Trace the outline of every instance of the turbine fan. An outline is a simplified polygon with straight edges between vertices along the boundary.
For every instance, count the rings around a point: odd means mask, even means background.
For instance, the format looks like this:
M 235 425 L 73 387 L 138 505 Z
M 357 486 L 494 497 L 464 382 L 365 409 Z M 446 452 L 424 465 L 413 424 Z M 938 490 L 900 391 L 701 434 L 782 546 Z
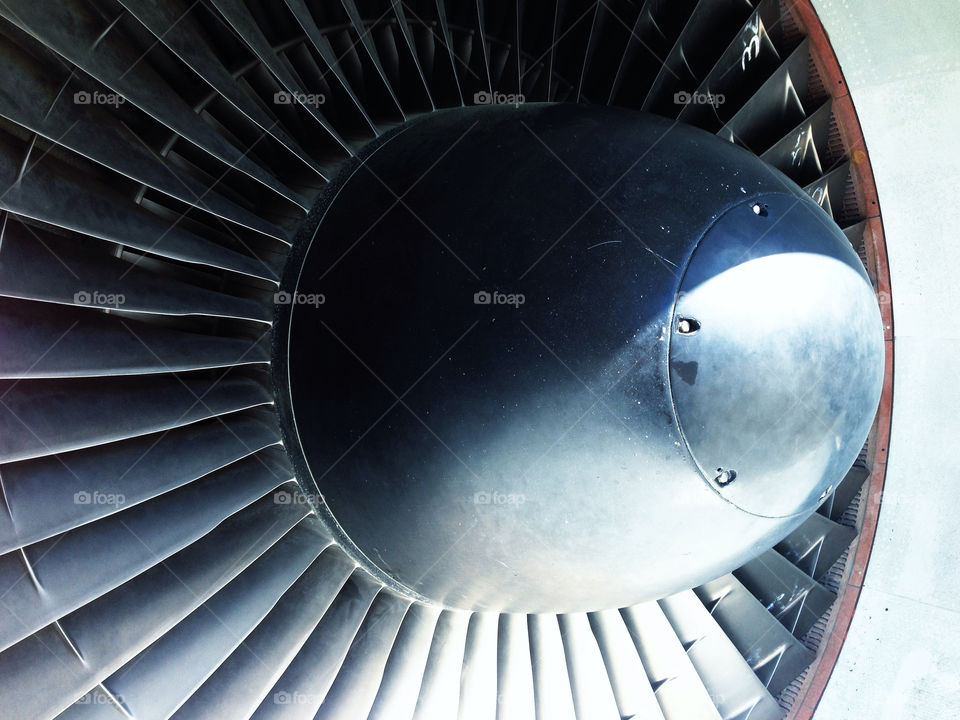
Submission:
M 8 718 L 485 718 L 632 718 L 762 720 L 810 711 L 805 693 L 850 564 L 851 546 L 869 510 L 863 486 L 886 453 L 886 429 L 878 422 L 855 465 L 814 514 L 782 541 L 730 574 L 659 600 L 587 612 L 531 613 L 461 610 L 406 596 L 359 565 L 305 497 L 283 443 L 270 369 L 275 297 L 289 252 L 315 220 L 330 182 L 365 148 L 425 115 L 506 95 L 514 101 L 614 105 L 662 115 L 746 148 L 802 186 L 846 234 L 883 298 L 888 298 L 880 221 L 867 157 L 844 83 L 810 5 L 769 0 L 538 0 L 461 2 L 398 0 L 61 0 L 51 3 L 6 0 L 0 4 L 0 338 L 0 491 L 0 707 Z M 882 306 L 889 341 L 889 303 Z

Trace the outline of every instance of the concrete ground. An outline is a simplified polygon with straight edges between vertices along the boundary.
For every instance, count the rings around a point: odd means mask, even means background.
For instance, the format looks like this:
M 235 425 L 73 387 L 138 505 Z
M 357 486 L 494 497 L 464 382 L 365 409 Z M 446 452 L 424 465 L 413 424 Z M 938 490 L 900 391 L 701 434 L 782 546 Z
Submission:
M 860 119 L 876 178 L 890 262 L 895 334 L 895 363 L 893 416 L 886 482 L 875 543 L 851 630 L 815 717 L 819 720 L 915 720 L 960 718 L 960 469 L 949 460 L 960 450 L 960 199 L 960 4 L 955 0 L 925 0 L 913 4 L 899 0 L 813 0 L 835 48 Z

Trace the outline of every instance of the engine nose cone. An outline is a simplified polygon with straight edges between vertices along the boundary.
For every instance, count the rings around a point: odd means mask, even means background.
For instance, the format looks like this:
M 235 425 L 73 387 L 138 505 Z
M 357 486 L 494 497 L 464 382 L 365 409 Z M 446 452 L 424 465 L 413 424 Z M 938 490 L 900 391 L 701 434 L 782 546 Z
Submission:
M 876 407 L 883 357 L 879 318 L 869 285 L 843 235 L 801 190 L 750 154 L 709 134 L 629 111 L 569 105 L 476 108 L 435 114 L 372 148 L 336 184 L 317 212 L 315 232 L 296 245 L 283 280 L 274 363 L 287 442 L 303 484 L 315 493 L 315 505 L 359 564 L 406 593 L 454 607 L 521 612 L 565 612 L 627 605 L 679 591 L 731 570 L 785 536 L 853 461 Z
M 702 238 L 685 273 L 677 302 L 670 354 L 672 393 L 680 425 L 692 454 L 705 477 L 710 478 L 723 496 L 750 513 L 780 517 L 814 509 L 855 461 L 871 425 L 879 401 L 883 375 L 883 333 L 875 296 L 858 256 L 825 215 L 785 193 L 759 197 L 729 210 Z

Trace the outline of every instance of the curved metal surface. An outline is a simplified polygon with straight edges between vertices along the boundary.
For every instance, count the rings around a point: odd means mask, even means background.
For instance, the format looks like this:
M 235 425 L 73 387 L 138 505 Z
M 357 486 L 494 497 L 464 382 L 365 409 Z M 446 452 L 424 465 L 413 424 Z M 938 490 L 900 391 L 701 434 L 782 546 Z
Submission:
M 352 558 L 327 545 L 331 534 L 307 507 L 282 456 L 266 374 L 215 368 L 266 360 L 259 339 L 285 294 L 273 294 L 289 249 L 297 259 L 312 235 L 317 213 L 300 229 L 301 243 L 291 249 L 287 240 L 318 198 L 343 163 L 363 177 L 353 149 L 387 150 L 397 122 L 428 112 L 518 94 L 518 99 L 646 107 L 737 144 L 792 178 L 842 227 L 881 293 L 881 310 L 890 331 L 882 232 L 866 156 L 839 68 L 823 66 L 824 33 L 803 18 L 810 4 L 733 0 L 514 2 L 435 3 L 233 0 L 168 3 L 162 11 L 140 0 L 62 0 L 41 6 L 12 0 L 0 14 L 2 137 L 0 163 L 9 186 L 0 216 L 0 312 L 9 312 L 8 400 L 2 409 L 12 461 L 0 465 L 0 574 L 20 617 L 0 622 L 9 646 L 0 655 L 0 706 L 4 717 L 227 717 L 355 714 L 382 717 L 604 716 L 778 720 L 791 700 L 811 711 L 855 605 L 876 517 L 889 425 L 889 394 L 882 403 L 875 435 L 833 496 L 775 547 L 712 583 L 667 600 L 583 615 L 484 613 L 443 609 L 386 574 L 380 546 L 359 548 L 329 519 Z M 534 184 L 540 165 L 495 138 L 467 164 L 453 152 L 456 138 L 437 134 L 419 170 L 448 151 L 458 170 L 433 198 L 448 197 L 468 178 L 476 198 L 519 187 L 514 203 L 566 184 L 563 163 Z M 650 146 L 669 142 L 674 133 L 619 135 L 603 147 L 603 125 L 582 126 L 580 149 L 551 139 L 550 149 L 590 182 L 634 159 L 651 174 L 661 172 Z M 677 175 L 690 189 L 672 196 L 665 165 L 660 185 L 630 188 L 669 212 L 728 179 L 695 174 L 708 153 L 691 154 Z M 584 188 L 583 237 L 596 233 L 584 254 L 615 260 L 627 242 L 602 244 L 621 223 Z M 674 537 L 696 532 L 726 543 L 730 526 L 694 527 L 683 508 L 644 551 L 655 558 Z M 396 503 L 396 527 L 415 532 L 445 508 L 442 486 L 419 507 Z M 491 494 L 475 509 L 509 542 L 517 496 Z M 576 533 L 563 547 L 539 536 L 542 572 L 586 555 Z M 575 325 L 569 336 L 583 345 L 612 312 L 598 292 Z M 484 572 L 497 546 L 472 559 L 440 535 L 432 556 Z M 874 460 L 861 544 L 849 549 L 865 457 Z M 820 634 L 831 639 L 805 697 L 800 692 L 801 673 Z M 827 614 L 848 550 L 852 569 L 832 636 Z M 568 504 L 598 526 L 608 522 L 590 488 Z M 454 350 L 441 359 L 402 400 L 414 408 Z M 383 177 L 431 227 L 432 204 Z M 374 262 L 349 290 L 374 285 L 393 270 Z M 467 259 L 457 235 L 438 232 L 435 247 Z M 353 199 L 359 221 L 372 223 L 374 191 Z M 377 321 L 407 323 L 402 294 Z M 545 259 L 527 276 L 546 288 L 573 265 L 556 262 L 555 277 L 538 277 Z M 390 587 L 415 600 L 403 616 Z M 599 183 L 590 188 L 609 205 L 618 196 Z M 487 211 L 476 222 L 487 229 L 504 221 Z M 619 538 L 625 548 L 643 531 L 630 527 Z M 654 513 L 646 506 L 632 508 L 637 525 Z M 408 358 L 417 347 L 404 338 L 395 352 Z M 397 199 L 370 178 L 370 186 L 392 203 Z M 545 146 L 530 132 L 526 152 Z M 557 382 L 557 407 L 571 389 Z M 570 232 L 548 254 L 564 251 Z
M 661 597 L 727 573 L 789 533 L 816 505 L 825 485 L 839 481 L 866 435 L 860 405 L 830 426 L 844 436 L 832 451 L 819 428 L 798 442 L 789 432 L 810 420 L 802 410 L 774 438 L 757 438 L 785 475 L 798 462 L 798 451 L 820 453 L 816 472 L 799 480 L 738 482 L 730 503 L 696 467 L 679 428 L 668 378 L 671 319 L 683 272 L 703 234 L 708 231 L 705 259 L 714 258 L 714 244 L 783 258 L 786 251 L 836 251 L 838 230 L 792 221 L 771 234 L 771 225 L 753 222 L 749 232 L 736 223 L 756 203 L 792 202 L 797 215 L 823 212 L 788 180 L 731 143 L 636 112 L 549 104 L 440 113 L 416 123 L 380 146 L 350 173 L 324 211 L 316 235 L 288 267 L 281 288 L 295 301 L 281 308 L 278 326 L 288 332 L 274 367 L 289 375 L 279 378 L 289 446 L 302 479 L 313 478 L 317 502 L 363 565 L 396 587 L 445 606 L 531 612 L 599 609 Z M 871 319 L 868 281 L 847 266 L 860 294 L 845 286 L 827 287 L 820 307 Z M 701 420 L 715 435 L 694 433 L 694 450 L 708 455 L 717 430 L 708 420 L 716 408 L 695 393 L 678 396 L 683 420 L 693 430 Z M 691 303 L 699 295 L 711 300 L 705 270 L 717 270 L 715 261 L 694 263 L 687 272 Z M 782 328 L 744 352 L 762 352 L 782 340 Z M 740 311 L 728 306 L 719 327 L 729 336 Z M 823 375 L 822 359 L 796 358 L 811 376 Z M 866 406 L 874 392 L 871 375 L 847 378 L 865 385 Z M 778 304 L 791 299 L 753 278 Z M 737 433 L 755 428 L 728 426 L 730 446 L 737 448 Z M 781 391 L 766 385 L 773 408 L 783 401 Z M 848 335 L 823 349 L 829 361 Z M 730 382 L 719 372 L 709 382 Z
M 814 511 L 857 459 L 876 413 L 884 370 L 883 330 L 874 292 L 861 262 L 844 235 L 812 201 L 802 202 L 792 195 L 779 193 L 761 196 L 730 209 L 701 239 L 681 283 L 670 346 L 671 390 L 683 435 L 702 473 L 724 497 L 746 511 L 763 516 L 783 516 Z M 696 323 L 697 332 L 681 332 L 680 322 Z
M 791 720 L 812 720 L 846 641 L 858 603 L 876 535 L 881 502 L 886 480 L 888 448 L 891 435 L 894 376 L 894 332 L 893 301 L 887 245 L 874 172 L 857 111 L 852 102 L 844 75 L 830 38 L 810 0 L 801 0 L 793 7 L 798 23 L 809 34 L 812 58 L 819 72 L 835 90 L 838 124 L 846 147 L 853 149 L 857 156 L 852 171 L 868 217 L 860 230 L 867 269 L 876 287 L 884 329 L 886 362 L 879 408 L 868 442 L 868 458 L 869 478 L 862 492 L 866 500 L 859 505 L 857 522 L 858 538 L 851 548 L 833 610 L 825 626 L 825 632 L 815 660 L 797 689 L 787 717 Z

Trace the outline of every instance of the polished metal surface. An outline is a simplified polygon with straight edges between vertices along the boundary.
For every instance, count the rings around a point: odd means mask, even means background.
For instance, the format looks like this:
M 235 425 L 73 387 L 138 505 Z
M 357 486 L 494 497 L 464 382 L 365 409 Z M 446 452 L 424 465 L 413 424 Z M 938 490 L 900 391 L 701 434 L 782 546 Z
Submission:
M 322 206 L 315 236 L 295 250 L 281 289 L 302 301 L 279 307 L 280 407 L 299 478 L 316 483 L 315 503 L 356 560 L 400 591 L 458 608 L 533 612 L 591 610 L 659 598 L 731 571 L 788 534 L 842 478 L 862 444 L 876 405 L 883 363 L 881 326 L 869 283 L 845 237 L 796 185 L 749 154 L 712 136 L 635 112 L 570 106 L 530 105 L 445 112 L 410 125 L 353 166 Z M 623 148 L 648 148 L 640 160 Z
M 785 193 L 758 196 L 727 211 L 702 238 L 685 273 L 675 311 L 675 325 L 690 317 L 700 326 L 696 333 L 673 332 L 670 346 L 671 392 L 683 435 L 701 472 L 725 498 L 747 512 L 770 517 L 812 512 L 833 490 L 858 456 L 876 412 L 883 378 L 883 332 L 875 295 L 860 260 L 844 236 L 815 204 Z
M 749 487 L 746 474 L 720 490 L 683 460 L 671 393 L 668 342 L 703 341 L 712 328 L 688 317 L 672 337 L 672 308 L 696 239 L 743 202 L 763 193 L 798 192 L 760 169 L 754 155 L 797 182 L 841 228 L 857 250 L 880 220 L 866 190 L 862 146 L 844 84 L 818 75 L 824 60 L 800 19 L 806 0 L 8 0 L 0 5 L 0 715 L 4 718 L 382 718 L 383 720 L 777 720 L 830 607 L 866 468 L 860 462 L 818 510 L 778 543 L 721 494 Z M 403 401 L 472 468 L 504 467 L 504 477 L 460 478 L 408 416 L 384 415 L 394 441 L 370 431 L 402 471 L 332 497 L 346 517 L 370 511 L 371 527 L 353 521 L 350 536 L 317 496 L 290 424 L 281 432 L 275 401 L 290 421 L 289 393 L 261 368 L 285 356 L 270 355 L 275 313 L 322 320 L 375 368 L 392 365 L 407 383 L 380 371 Z M 300 413 L 357 403 L 362 367 L 337 374 L 340 345 L 323 324 L 300 323 Z M 652 576 L 691 570 L 672 540 L 703 542 L 688 552 L 716 561 L 717 547 L 741 553 L 774 548 L 695 593 L 617 608 L 604 591 Z M 316 233 L 316 245 L 337 250 L 397 201 L 371 169 L 404 199 L 336 264 L 347 271 L 338 291 L 321 296 L 276 292 L 294 238 L 291 268 Z M 498 609 L 497 591 L 546 609 L 540 613 L 475 612 L 437 605 L 399 580 L 412 583 L 426 566 L 431 595 L 456 600 L 452 585 Z M 459 111 L 509 96 L 530 108 L 474 108 L 527 124 L 472 129 L 460 138 Z M 346 438 L 370 406 L 314 426 L 316 443 Z M 543 464 L 531 463 L 524 497 L 508 492 L 510 465 L 529 449 L 544 450 Z M 423 129 L 417 150 L 391 169 L 390 156 L 426 113 L 441 112 Z M 611 482 L 576 476 L 567 460 L 590 452 Z M 648 109 L 667 120 L 636 119 L 597 106 Z M 617 362 L 650 360 L 646 385 Z M 454 431 L 458 403 L 485 411 Z M 564 613 L 576 601 L 601 599 L 606 610 Z M 664 318 L 665 342 L 634 315 Z M 634 403 L 664 408 L 663 427 Z M 653 498 L 635 478 L 664 480 Z M 588 103 L 592 108 L 544 108 L 533 103 Z M 528 265 L 519 270 L 503 262 L 512 251 Z M 494 453 L 490 430 L 507 429 Z M 475 306 L 474 293 L 504 291 Z M 344 312 L 343 299 L 373 302 Z

